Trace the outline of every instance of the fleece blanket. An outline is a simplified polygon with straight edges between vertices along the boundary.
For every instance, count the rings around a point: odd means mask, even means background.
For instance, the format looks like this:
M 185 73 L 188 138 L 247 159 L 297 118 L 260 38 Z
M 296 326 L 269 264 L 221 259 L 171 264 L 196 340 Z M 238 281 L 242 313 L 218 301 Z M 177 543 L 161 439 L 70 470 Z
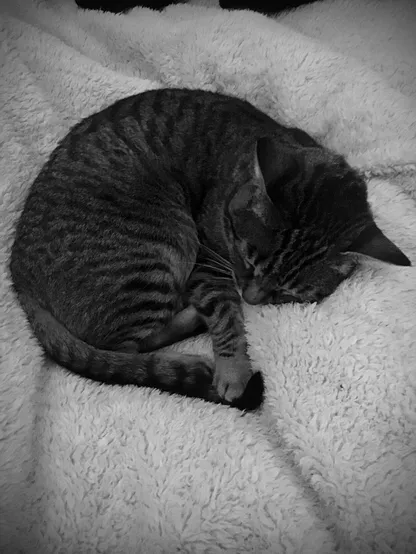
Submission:
M 215 6 L 175 5 L 160 13 L 140 8 L 121 16 L 79 10 L 71 0 L 3 0 L 0 9 L 0 264 L 0 551 L 6 554 L 23 553 L 240 553 L 415 553 L 416 547 L 416 270 L 364 261 L 361 271 L 321 305 L 247 308 L 245 318 L 252 364 L 264 373 L 266 400 L 259 412 L 243 415 L 230 408 L 142 389 L 103 386 L 79 378 L 44 359 L 12 292 L 7 264 L 14 226 L 29 187 L 53 147 L 75 122 L 121 97 L 159 86 L 201 87 L 246 98 L 278 120 L 301 127 L 329 147 L 343 153 L 353 165 L 366 172 L 371 203 L 379 226 L 416 263 L 416 126 L 415 11 L 410 0 L 326 0 L 273 19 L 255 13 L 222 11 Z M 210 355 L 210 344 L 205 336 L 175 347 Z

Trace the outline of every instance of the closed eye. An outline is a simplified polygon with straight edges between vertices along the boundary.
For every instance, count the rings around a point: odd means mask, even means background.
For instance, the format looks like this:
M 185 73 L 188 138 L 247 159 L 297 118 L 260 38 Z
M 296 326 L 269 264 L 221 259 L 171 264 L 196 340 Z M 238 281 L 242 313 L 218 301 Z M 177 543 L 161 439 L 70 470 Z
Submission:
M 276 291 L 272 293 L 271 293 L 268 298 L 269 303 L 276 305 L 290 303 L 298 303 L 302 301 L 297 297 L 289 293 L 284 292 L 280 291 Z

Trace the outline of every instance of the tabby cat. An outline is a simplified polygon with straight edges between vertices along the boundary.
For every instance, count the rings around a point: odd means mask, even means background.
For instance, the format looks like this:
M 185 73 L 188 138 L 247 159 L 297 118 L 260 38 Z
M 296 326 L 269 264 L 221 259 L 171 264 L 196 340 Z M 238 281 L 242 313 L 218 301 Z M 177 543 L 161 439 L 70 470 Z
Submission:
M 241 297 L 250 304 L 319 301 L 329 295 L 355 269 L 357 257 L 345 252 L 360 252 L 400 265 L 409 265 L 407 257 L 381 233 L 375 224 L 367 200 L 366 182 L 339 156 L 323 148 L 302 131 L 280 125 L 246 101 L 200 90 L 163 89 L 146 92 L 121 100 L 76 124 L 53 152 L 30 189 L 16 231 L 10 264 L 15 291 L 40 344 L 51 358 L 77 374 L 106 383 L 146 386 L 221 403 L 230 403 L 242 409 L 255 408 L 262 400 L 262 379 L 254 375 L 246 351 Z M 202 321 L 212 337 L 215 365 L 201 356 L 154 350 L 197 332 Z

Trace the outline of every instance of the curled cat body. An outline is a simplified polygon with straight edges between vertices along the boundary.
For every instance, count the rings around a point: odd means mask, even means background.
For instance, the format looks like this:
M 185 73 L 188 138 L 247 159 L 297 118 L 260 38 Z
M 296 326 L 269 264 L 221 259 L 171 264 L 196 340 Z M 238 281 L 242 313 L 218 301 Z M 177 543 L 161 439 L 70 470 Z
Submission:
M 407 257 L 376 227 L 367 199 L 366 182 L 340 156 L 327 150 L 302 131 L 280 125 L 246 101 L 202 90 L 158 89 L 127 97 L 79 122 L 57 146 L 29 190 L 17 227 L 9 263 L 14 289 L 38 341 L 48 356 L 78 375 L 109 384 L 146 386 L 246 409 L 258 407 L 263 393 L 261 375 L 253 371 L 247 352 L 242 309 L 243 300 L 252 304 L 319 301 L 332 293 L 357 265 L 356 251 L 399 265 L 409 265 Z M 195 355 L 159 349 L 198 331 L 202 323 L 208 331 L 213 343 L 214 361 Z

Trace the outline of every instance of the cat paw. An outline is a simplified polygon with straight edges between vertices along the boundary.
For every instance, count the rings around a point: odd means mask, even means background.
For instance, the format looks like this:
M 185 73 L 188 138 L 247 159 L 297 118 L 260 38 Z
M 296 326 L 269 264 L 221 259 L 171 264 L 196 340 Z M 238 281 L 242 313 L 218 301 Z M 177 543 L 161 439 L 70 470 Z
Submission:
M 240 398 L 243 394 L 249 381 L 253 375 L 250 361 L 246 355 L 233 358 L 217 358 L 216 363 L 214 379 L 214 385 L 220 397 L 227 402 L 230 403 Z

